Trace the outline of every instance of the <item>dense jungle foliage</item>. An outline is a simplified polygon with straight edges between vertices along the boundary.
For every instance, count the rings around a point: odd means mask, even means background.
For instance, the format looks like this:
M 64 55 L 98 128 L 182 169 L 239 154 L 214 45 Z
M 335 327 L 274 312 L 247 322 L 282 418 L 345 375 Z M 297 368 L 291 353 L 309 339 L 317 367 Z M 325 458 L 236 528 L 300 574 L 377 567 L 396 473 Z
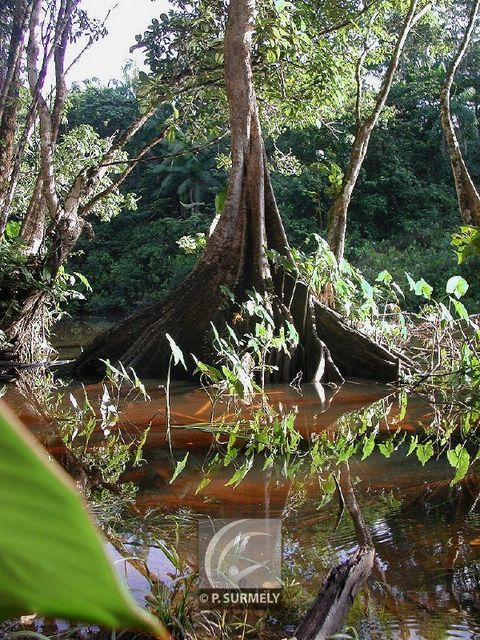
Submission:
M 172 0 L 130 44 L 145 54 L 144 72 L 127 63 L 122 77 L 105 84 L 92 76 L 70 87 L 67 81 L 72 46 L 94 46 L 105 34 L 105 23 L 88 17 L 81 0 L 6 0 L 0 3 L 0 396 L 0 490 L 0 637 L 15 638 L 223 638 L 398 638 L 395 630 L 427 640 L 480 634 L 479 462 L 480 458 L 480 192 L 480 105 L 478 16 L 480 1 L 358 0 Z M 202 597 L 202 520 L 252 515 L 252 521 L 278 519 L 285 544 L 269 541 L 283 570 L 253 583 L 256 591 L 281 591 L 280 609 L 218 608 Z M 247 544 L 260 533 L 255 529 L 226 543 L 217 564 L 223 590 L 243 594 L 245 577 L 269 564 L 264 552 L 252 558 Z M 69 326 L 69 354 L 54 349 L 55 322 L 69 313 L 94 333 L 93 316 L 112 316 L 112 327 L 81 345 Z M 207 568 L 224 523 L 204 551 Z
M 371 281 L 384 269 L 388 269 L 399 283 L 406 284 L 404 272 L 409 272 L 416 279 L 422 277 L 441 293 L 449 276 L 457 272 L 473 284 L 480 264 L 475 257 L 458 267 L 450 237 L 460 225 L 456 195 L 439 119 L 438 94 L 443 75 L 441 66 L 416 65 L 416 52 L 409 51 L 412 59 L 404 62 L 390 97 L 387 111 L 373 134 L 368 154 L 352 199 L 346 256 Z M 127 210 L 107 222 L 94 221 L 95 239 L 83 240 L 69 270 L 83 272 L 94 290 L 87 300 L 75 306 L 73 313 L 125 315 L 132 309 L 173 291 L 192 268 L 202 247 L 201 234 L 207 234 L 215 214 L 215 199 L 225 188 L 227 177 L 228 137 L 192 153 L 189 141 L 179 132 L 174 140 L 161 143 L 155 152 L 156 158 L 138 165 L 122 190 L 135 196 L 135 210 Z M 308 250 L 308 237 L 315 232 L 325 234 L 330 203 L 341 183 L 342 169 L 347 161 L 354 122 L 346 118 L 320 126 L 285 130 L 276 140 L 266 140 L 275 192 L 291 245 Z M 90 126 L 102 137 L 109 136 L 129 123 L 137 108 L 131 79 L 105 86 L 93 79 L 73 89 L 67 127 Z M 468 165 L 475 180 L 480 179 L 478 79 L 474 69 L 479 55 L 477 48 L 469 56 L 457 85 L 454 105 Z M 472 313 L 480 308 L 480 294 L 475 286 L 466 295 Z M 132 143 L 129 151 L 133 156 L 142 143 L 141 139 Z

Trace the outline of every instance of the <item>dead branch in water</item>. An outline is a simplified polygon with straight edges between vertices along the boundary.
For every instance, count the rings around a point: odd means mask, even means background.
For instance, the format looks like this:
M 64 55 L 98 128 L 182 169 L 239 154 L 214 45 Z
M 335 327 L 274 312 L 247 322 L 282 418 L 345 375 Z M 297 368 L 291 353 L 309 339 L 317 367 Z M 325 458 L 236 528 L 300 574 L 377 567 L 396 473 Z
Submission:
M 360 547 L 355 554 L 345 562 L 337 566 L 330 571 L 314 603 L 297 628 L 294 636 L 295 640 L 325 640 L 342 628 L 347 614 L 357 593 L 367 580 L 373 567 L 375 552 L 374 547 Z

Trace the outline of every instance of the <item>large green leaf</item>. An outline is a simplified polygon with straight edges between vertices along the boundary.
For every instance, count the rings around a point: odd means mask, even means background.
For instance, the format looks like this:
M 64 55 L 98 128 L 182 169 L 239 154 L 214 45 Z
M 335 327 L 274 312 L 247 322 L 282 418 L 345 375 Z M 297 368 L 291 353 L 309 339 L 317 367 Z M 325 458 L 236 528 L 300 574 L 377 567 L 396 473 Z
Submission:
M 136 605 L 116 573 L 105 551 L 105 543 L 87 513 L 86 508 L 69 478 L 58 465 L 47 460 L 47 454 L 4 405 L 0 402 L 0 620 L 34 612 L 47 617 L 57 617 L 115 628 L 135 628 L 148 630 L 160 636 L 169 637 L 155 618 Z

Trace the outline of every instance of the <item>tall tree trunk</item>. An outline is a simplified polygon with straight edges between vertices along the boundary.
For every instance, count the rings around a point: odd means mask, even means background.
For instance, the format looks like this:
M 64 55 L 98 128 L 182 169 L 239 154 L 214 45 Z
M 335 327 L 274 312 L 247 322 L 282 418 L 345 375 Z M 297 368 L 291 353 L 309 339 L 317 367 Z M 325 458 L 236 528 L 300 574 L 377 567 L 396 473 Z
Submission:
M 12 162 L 15 150 L 15 138 L 20 87 L 21 83 L 20 76 L 24 41 L 27 31 L 30 6 L 26 0 L 16 0 L 12 20 L 10 41 L 5 76 L 0 85 L 0 239 L 5 231 L 8 218 L 8 196 Z
M 100 375 L 104 368 L 101 359 L 120 361 L 144 376 L 164 376 L 169 368 L 170 352 L 165 334 L 169 332 L 187 355 L 193 353 L 199 357 L 210 357 L 210 324 L 232 319 L 232 309 L 226 309 L 226 301 L 222 289 L 227 286 L 240 302 L 245 299 L 245 292 L 250 289 L 272 296 L 275 318 L 279 325 L 287 320 L 294 324 L 300 336 L 300 344 L 292 355 L 276 354 L 274 379 L 285 380 L 301 371 L 307 381 L 341 382 L 343 374 L 370 376 L 377 379 L 392 380 L 398 375 L 398 359 L 363 335 L 346 326 L 338 315 L 322 306 L 312 297 L 306 285 L 292 276 L 274 268 L 267 257 L 266 248 L 274 249 L 290 259 L 290 251 L 269 178 L 252 75 L 250 56 L 255 10 L 255 0 L 231 0 L 224 44 L 225 76 L 230 115 L 232 167 L 224 210 L 203 254 L 194 270 L 175 294 L 165 301 L 153 304 L 97 338 L 78 359 L 74 368 L 79 375 Z M 337 359 L 334 364 L 327 343 Z
M 460 213 L 465 223 L 480 226 L 480 195 L 473 182 L 466 166 L 455 130 L 450 109 L 451 89 L 459 66 L 467 50 L 476 22 L 480 5 L 480 0 L 474 0 L 471 10 L 468 23 L 460 46 L 451 64 L 441 91 L 440 98 L 441 121 L 446 141 L 456 189 Z
M 9 46 L 9 55 L 5 65 L 0 65 L 0 239 L 6 226 L 20 171 L 21 163 L 34 124 L 38 122 L 39 146 L 38 170 L 32 195 L 22 220 L 21 235 L 26 253 L 30 256 L 29 268 L 31 276 L 30 283 L 5 283 L 0 293 L 6 312 L 0 319 L 0 335 L 7 338 L 0 346 L 0 360 L 8 360 L 13 367 L 17 361 L 35 362 L 46 353 L 49 315 L 47 311 L 51 307 L 55 278 L 82 233 L 90 228 L 87 217 L 100 200 L 116 190 L 141 160 L 164 138 L 165 129 L 143 147 L 137 156 L 99 193 L 98 188 L 116 160 L 117 154 L 158 110 L 153 106 L 138 116 L 113 142 L 96 165 L 83 168 L 73 180 L 64 198 L 60 197 L 57 186 L 54 158 L 67 92 L 65 77 L 65 55 L 80 0 L 63 0 L 57 3 L 48 3 L 44 0 L 9 0 L 9 6 L 0 8 L 0 16 L 7 16 L 12 22 L 11 37 L 7 40 L 2 36 L 1 47 Z M 18 97 L 20 62 L 26 57 L 30 102 L 23 131 L 15 140 L 17 100 L 10 99 Z M 44 96 L 45 81 L 51 69 L 55 79 L 52 101 Z
M 332 204 L 329 215 L 328 238 L 329 246 L 339 261 L 343 257 L 344 252 L 348 210 L 353 192 L 368 149 L 371 135 L 385 106 L 400 59 L 408 34 L 421 17 L 425 14 L 429 7 L 425 7 L 415 15 L 418 0 L 411 0 L 409 9 L 406 15 L 396 42 L 395 48 L 376 100 L 375 106 L 371 115 L 361 124 L 359 99 L 361 95 L 361 78 L 357 68 L 357 104 L 356 111 L 357 127 L 349 162 L 340 192 Z
M 32 256 L 37 255 L 44 241 L 45 229 L 45 218 L 46 206 L 43 197 L 43 181 L 40 173 L 37 177 L 33 193 L 23 219 L 21 229 L 20 235 L 25 244 L 25 252 Z

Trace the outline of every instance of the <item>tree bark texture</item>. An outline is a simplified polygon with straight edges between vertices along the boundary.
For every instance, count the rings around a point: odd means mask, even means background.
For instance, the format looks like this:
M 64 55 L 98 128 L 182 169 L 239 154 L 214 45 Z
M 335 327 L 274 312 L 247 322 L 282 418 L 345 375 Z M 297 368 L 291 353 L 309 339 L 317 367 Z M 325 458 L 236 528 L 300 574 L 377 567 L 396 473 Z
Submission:
M 446 141 L 455 184 L 460 213 L 465 223 L 480 226 L 480 195 L 473 182 L 464 160 L 461 148 L 455 130 L 450 107 L 451 92 L 456 73 L 469 45 L 476 22 L 480 5 L 480 0 L 475 0 L 472 6 L 467 26 L 460 46 L 451 64 L 441 91 L 440 98 L 441 122 Z
M 12 0 L 12 25 L 9 56 L 0 88 L 0 133 L 4 144 L 0 144 L 0 240 L 4 232 L 10 213 L 10 206 L 17 182 L 23 153 L 34 125 L 38 123 L 39 146 L 38 169 L 34 188 L 23 218 L 20 234 L 25 252 L 30 257 L 29 268 L 32 275 L 32 286 L 18 289 L 16 281 L 0 292 L 3 299 L 13 303 L 5 306 L 8 311 L 0 320 L 0 328 L 4 333 L 10 346 L 3 348 L 2 359 L 23 362 L 30 362 L 44 358 L 47 344 L 48 316 L 45 312 L 50 303 L 49 282 L 53 286 L 59 271 L 84 230 L 91 228 L 86 218 L 97 202 L 118 187 L 136 165 L 164 136 L 164 131 L 144 147 L 137 158 L 99 194 L 98 187 L 119 150 L 137 133 L 156 111 L 155 106 L 139 116 L 112 143 L 96 166 L 81 170 L 72 182 L 66 196 L 62 198 L 58 195 L 54 159 L 67 92 L 65 77 L 65 56 L 72 29 L 72 25 L 80 0 L 64 0 L 54 5 L 54 12 L 45 11 L 45 0 Z M 26 59 L 30 104 L 22 133 L 15 141 L 14 133 L 18 125 L 16 108 L 18 95 L 20 62 Z M 51 100 L 44 97 L 44 86 L 50 67 L 54 73 L 55 81 Z
M 12 163 L 15 150 L 15 137 L 20 88 L 21 82 L 20 76 L 22 61 L 23 46 L 27 31 L 30 8 L 28 0 L 17 0 L 14 6 L 9 47 L 5 75 L 0 86 L 0 239 L 4 232 L 8 219 L 8 197 Z
M 358 551 L 345 562 L 330 571 L 314 603 L 296 630 L 292 640 L 326 640 L 341 630 L 344 624 L 346 617 L 356 595 L 368 578 L 372 570 L 375 554 L 373 547 L 360 547 Z
M 416 14 L 418 0 L 411 0 L 408 11 L 403 22 L 391 59 L 377 97 L 374 109 L 369 117 L 361 124 L 359 99 L 361 92 L 361 78 L 357 70 L 357 83 L 358 87 L 357 100 L 357 127 L 348 165 L 340 192 L 333 202 L 330 210 L 328 232 L 328 244 L 338 260 L 342 259 L 344 254 L 348 210 L 354 188 L 367 153 L 371 135 L 385 106 L 408 34 L 416 23 L 423 17 L 428 9 L 428 5 Z M 360 60 L 360 64 L 364 61 Z
M 232 320 L 232 309 L 228 307 L 222 288 L 227 287 L 241 303 L 247 291 L 252 289 L 272 297 L 275 318 L 279 326 L 287 320 L 294 324 L 300 336 L 300 344 L 290 356 L 276 353 L 271 363 L 277 367 L 272 379 L 286 381 L 300 371 L 306 381 L 341 382 L 344 375 L 356 375 L 384 380 L 394 380 L 398 374 L 399 363 L 397 358 L 362 334 L 348 327 L 336 313 L 324 307 L 312 297 L 306 285 L 293 276 L 273 267 L 267 256 L 266 248 L 274 249 L 289 259 L 290 251 L 269 178 L 250 63 L 251 41 L 255 15 L 255 0 L 231 0 L 224 45 L 226 87 L 230 113 L 232 167 L 224 210 L 195 269 L 175 293 L 165 301 L 158 302 L 142 310 L 96 339 L 76 361 L 75 370 L 81 376 L 102 374 L 104 367 L 101 360 L 120 361 L 127 367 L 132 367 L 142 376 L 162 377 L 167 374 L 171 353 L 164 334 L 169 333 L 187 356 L 192 353 L 203 359 L 211 356 L 211 322 L 221 329 L 221 322 Z

